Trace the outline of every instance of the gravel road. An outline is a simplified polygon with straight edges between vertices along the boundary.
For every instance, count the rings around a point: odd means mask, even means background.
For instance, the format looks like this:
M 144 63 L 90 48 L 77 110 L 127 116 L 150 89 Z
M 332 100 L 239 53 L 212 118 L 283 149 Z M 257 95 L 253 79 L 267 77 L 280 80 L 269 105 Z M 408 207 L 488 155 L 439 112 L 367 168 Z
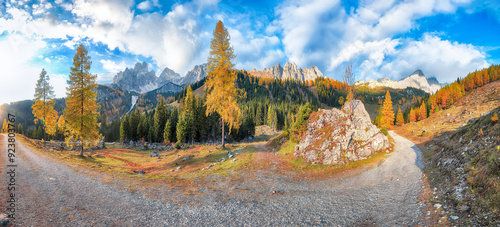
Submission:
M 379 226 L 400 226 L 417 225 L 420 214 L 417 196 L 420 194 L 423 163 L 419 149 L 410 141 L 390 132 L 396 143 L 395 152 L 391 153 L 381 164 L 356 176 L 344 179 L 332 178 L 325 180 L 292 180 L 286 176 L 270 173 L 254 173 L 255 181 L 238 185 L 238 189 L 232 192 L 204 190 L 202 197 L 191 199 L 192 203 L 178 204 L 167 202 L 169 198 L 153 198 L 125 190 L 121 192 L 115 183 L 105 183 L 75 171 L 70 167 L 53 158 L 31 150 L 27 145 L 17 142 L 16 153 L 18 154 L 16 174 L 16 196 L 17 200 L 16 221 L 17 226 L 218 226 L 287 226 L 291 225 L 358 226 L 364 224 Z M 2 184 L 7 184 L 6 165 L 6 136 L 1 134 L 3 143 L 2 150 Z M 7 198 L 7 187 L 1 186 L 0 194 L 3 198 Z M 278 190 L 281 195 L 271 195 L 271 190 Z

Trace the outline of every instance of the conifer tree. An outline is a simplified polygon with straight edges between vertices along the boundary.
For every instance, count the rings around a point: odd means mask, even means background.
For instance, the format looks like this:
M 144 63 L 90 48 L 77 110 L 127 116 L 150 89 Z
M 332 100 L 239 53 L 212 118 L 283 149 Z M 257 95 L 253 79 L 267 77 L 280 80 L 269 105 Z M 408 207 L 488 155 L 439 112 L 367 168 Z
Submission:
M 35 124 L 39 123 L 44 127 L 43 132 L 43 137 L 44 141 L 46 140 L 45 136 L 45 132 L 50 135 L 54 135 L 56 131 L 57 117 L 57 113 L 54 109 L 55 104 L 54 99 L 54 92 L 52 87 L 49 83 L 50 78 L 49 77 L 44 69 L 42 69 L 39 79 L 36 84 L 35 93 L 34 103 L 32 106 L 33 114 L 35 118 Z
M 129 127 L 128 116 L 125 114 L 124 114 L 121 121 L 120 126 L 120 141 L 125 142 L 126 142 L 127 139 L 129 139 Z
M 401 126 L 404 125 L 404 120 L 403 115 L 400 108 L 399 107 L 396 117 L 396 121 L 397 125 Z
M 23 132 L 23 128 L 21 123 L 17 123 L 19 124 L 16 126 L 16 133 L 21 134 L 25 133 Z
M 166 121 L 166 107 L 164 104 L 164 99 L 160 97 L 160 102 L 157 104 L 154 115 L 154 128 L 155 130 L 154 141 L 159 142 L 163 141 L 163 132 Z
M 8 131 L 8 125 L 6 119 L 4 119 L 2 127 L 2 133 L 7 133 Z
M 66 139 L 67 143 L 73 142 L 73 146 L 77 141 L 81 141 L 81 150 L 80 155 L 83 156 L 84 147 L 88 147 L 92 144 L 96 144 L 100 136 L 99 133 L 99 125 L 96 121 L 100 118 L 98 110 L 99 110 L 100 106 L 97 102 L 97 92 L 92 89 L 97 88 L 96 79 L 97 75 L 92 75 L 89 71 L 91 67 L 91 59 L 86 48 L 81 44 L 80 44 L 73 59 L 73 64 L 68 82 L 69 86 L 67 89 L 66 108 L 64 112 L 67 124 L 66 125 L 70 135 Z
M 58 133 L 61 139 L 62 139 L 63 135 L 64 137 L 64 133 L 66 130 L 66 123 L 64 117 L 64 115 L 61 115 L 58 120 L 57 123 L 57 135 Z
M 238 99 L 243 96 L 243 90 L 239 89 L 235 86 L 237 75 L 232 69 L 233 65 L 232 61 L 235 57 L 232 47 L 229 42 L 230 38 L 228 31 L 220 20 L 213 32 L 213 38 L 211 42 L 209 55 L 208 59 L 209 69 L 205 86 L 207 92 L 206 111 L 206 115 L 209 115 L 216 111 L 221 117 L 222 135 L 222 147 L 224 147 L 224 141 L 225 133 L 224 126 L 226 122 L 229 126 L 229 131 L 230 133 L 232 128 L 238 128 L 241 123 L 242 115 L 241 111 L 237 102 Z
M 410 116 L 409 121 L 412 122 L 416 122 L 417 120 L 416 114 L 414 109 L 412 108 L 410 112 Z
M 384 127 L 387 129 L 393 124 L 394 120 L 394 113 L 392 109 L 392 102 L 391 97 L 389 91 L 387 91 L 386 94 L 382 109 L 383 109 L 382 112 L 381 127 L 384 128 Z
M 420 106 L 419 111 L 418 118 L 419 116 L 419 121 L 426 119 L 427 117 L 426 107 L 425 102 L 422 102 L 421 106 Z

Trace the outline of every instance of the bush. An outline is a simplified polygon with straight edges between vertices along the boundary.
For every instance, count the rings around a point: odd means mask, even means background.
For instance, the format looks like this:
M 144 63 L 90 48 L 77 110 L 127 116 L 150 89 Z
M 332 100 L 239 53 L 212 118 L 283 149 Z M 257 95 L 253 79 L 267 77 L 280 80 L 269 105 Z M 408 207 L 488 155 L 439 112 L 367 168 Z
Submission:
M 499 118 L 498 118 L 497 114 L 493 114 L 495 115 L 490 119 L 494 122 L 497 122 Z
M 176 149 L 180 149 L 181 148 L 180 141 L 177 141 L 174 146 Z
M 384 126 L 381 130 L 380 128 L 380 132 L 384 134 L 386 137 L 388 135 L 388 131 Z

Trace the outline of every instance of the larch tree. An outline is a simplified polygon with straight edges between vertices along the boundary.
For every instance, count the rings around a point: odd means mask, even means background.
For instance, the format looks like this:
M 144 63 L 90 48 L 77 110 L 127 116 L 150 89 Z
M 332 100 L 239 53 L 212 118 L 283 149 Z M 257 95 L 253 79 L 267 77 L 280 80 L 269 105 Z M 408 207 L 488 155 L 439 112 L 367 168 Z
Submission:
M 84 148 L 86 148 L 96 144 L 100 136 L 99 131 L 99 125 L 97 121 L 100 117 L 99 110 L 100 106 L 97 102 L 97 92 L 92 90 L 97 88 L 96 79 L 96 75 L 93 75 L 89 72 L 92 64 L 91 59 L 86 48 L 81 43 L 78 47 L 73 59 L 73 67 L 71 67 L 71 71 L 68 82 L 66 104 L 67 108 L 64 111 L 67 123 L 66 126 L 69 133 L 66 142 L 74 147 L 79 140 L 81 149 L 80 155 L 83 156 Z
M 400 126 L 404 125 L 404 120 L 403 115 L 400 108 L 399 108 L 397 113 L 396 116 L 396 124 Z
M 8 125 L 6 119 L 4 119 L 2 127 L 2 133 L 7 133 L 8 131 Z
M 419 116 L 419 121 L 426 119 L 427 117 L 426 107 L 425 102 L 422 102 L 421 106 L 420 106 L 419 111 L 418 118 Z
M 410 114 L 409 121 L 412 122 L 416 122 L 417 120 L 416 114 L 414 109 L 412 108 L 410 112 Z
M 57 123 L 57 134 L 61 136 L 60 137 L 61 139 L 64 135 L 64 133 L 66 129 L 66 123 L 64 117 L 64 115 L 61 115 L 58 120 Z
M 45 133 L 50 135 L 54 135 L 56 131 L 57 119 L 57 113 L 54 109 L 55 104 L 53 87 L 49 83 L 50 78 L 49 77 L 44 69 L 42 69 L 41 73 L 36 85 L 34 99 L 34 103 L 32 106 L 32 111 L 35 118 L 34 123 L 38 124 L 43 126 L 43 138 L 45 142 Z
M 393 126 L 394 118 L 394 114 L 393 110 L 391 97 L 389 91 L 387 91 L 386 94 L 382 109 L 382 113 L 381 126 L 383 128 L 385 127 L 387 130 L 392 124 Z
M 232 128 L 239 128 L 242 117 L 242 113 L 238 104 L 237 101 L 240 97 L 244 96 L 243 90 L 236 87 L 237 74 L 232 70 L 233 66 L 232 60 L 236 57 L 235 56 L 233 49 L 229 42 L 230 38 L 229 33 L 220 20 L 213 32 L 213 38 L 210 45 L 210 51 L 208 59 L 209 69 L 205 86 L 207 94 L 206 107 L 207 105 L 206 114 L 207 116 L 215 112 L 216 112 L 221 116 L 222 136 L 222 147 L 225 147 L 224 142 L 225 132 L 224 127 L 225 123 L 228 123 L 230 133 Z

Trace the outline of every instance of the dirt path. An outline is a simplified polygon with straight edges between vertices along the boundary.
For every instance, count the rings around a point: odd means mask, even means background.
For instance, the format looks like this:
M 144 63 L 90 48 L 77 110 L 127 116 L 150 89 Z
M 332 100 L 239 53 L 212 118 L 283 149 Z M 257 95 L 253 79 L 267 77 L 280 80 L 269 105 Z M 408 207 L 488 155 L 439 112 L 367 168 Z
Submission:
M 306 179 L 294 181 L 277 174 L 256 174 L 256 181 L 243 183 L 234 190 L 203 191 L 201 197 L 192 199 L 196 203 L 177 204 L 165 202 L 168 198 L 149 198 L 137 193 L 121 190 L 113 183 L 105 183 L 81 174 L 52 158 L 34 151 L 21 143 L 17 143 L 18 163 L 16 179 L 17 185 L 17 224 L 21 226 L 67 226 L 194 226 L 209 225 L 224 226 L 247 225 L 252 226 L 323 225 L 327 226 L 373 224 L 379 226 L 390 225 L 414 225 L 419 215 L 417 199 L 420 189 L 421 170 L 422 166 L 418 148 L 411 142 L 392 133 L 397 143 L 396 150 L 379 166 L 349 179 L 314 181 Z M 6 137 L 0 135 L 4 145 L 0 148 L 4 167 L 6 152 Z M 6 198 L 6 187 L 1 187 L 0 194 L 2 198 Z M 270 190 L 278 190 L 284 194 L 270 195 Z M 1 183 L 7 182 L 7 177 L 4 172 Z

